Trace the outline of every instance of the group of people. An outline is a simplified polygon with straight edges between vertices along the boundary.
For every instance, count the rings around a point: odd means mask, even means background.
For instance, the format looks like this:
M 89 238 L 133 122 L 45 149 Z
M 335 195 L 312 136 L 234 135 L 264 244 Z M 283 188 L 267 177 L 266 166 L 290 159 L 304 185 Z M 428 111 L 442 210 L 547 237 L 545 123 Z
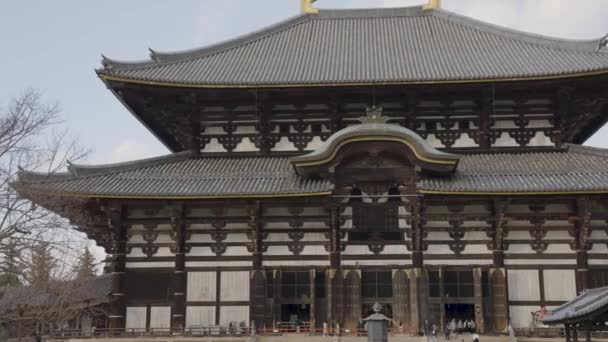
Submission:
M 464 342 L 464 338 L 462 336 L 463 333 L 470 333 L 474 342 L 479 342 L 479 336 L 476 332 L 476 325 L 474 319 L 457 320 L 454 318 L 447 321 L 444 327 L 444 331 L 445 341 L 449 341 L 454 338 L 458 338 Z M 437 342 L 437 336 L 439 333 L 438 328 L 436 324 L 432 323 L 428 320 L 424 320 L 423 332 L 426 337 L 428 342 Z

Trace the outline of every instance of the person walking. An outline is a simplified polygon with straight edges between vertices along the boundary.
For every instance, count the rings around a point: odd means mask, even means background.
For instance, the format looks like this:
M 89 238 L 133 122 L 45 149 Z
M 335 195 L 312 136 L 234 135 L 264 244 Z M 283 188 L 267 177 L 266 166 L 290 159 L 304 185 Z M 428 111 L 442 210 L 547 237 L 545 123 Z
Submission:
M 444 327 L 444 335 L 445 341 L 450 341 L 450 323 L 451 322 L 447 321 Z

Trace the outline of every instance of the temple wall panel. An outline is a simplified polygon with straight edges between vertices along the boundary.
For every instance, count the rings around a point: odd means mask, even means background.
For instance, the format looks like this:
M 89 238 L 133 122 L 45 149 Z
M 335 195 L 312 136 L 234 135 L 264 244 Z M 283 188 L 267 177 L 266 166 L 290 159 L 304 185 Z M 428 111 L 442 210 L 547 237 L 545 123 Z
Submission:
M 224 147 L 218 140 L 219 139 L 214 137 L 210 139 L 210 140 L 201 151 L 201 152 L 205 153 L 214 152 L 227 152 L 227 151 Z
M 603 253 L 601 254 L 608 253 L 608 246 L 605 240 L 601 242 L 599 242 L 593 243 L 592 248 L 589 252 L 591 254 L 598 254 Z
M 329 266 L 329 260 L 264 260 L 263 262 L 264 266 L 269 267 L 283 267 L 281 266 L 290 267 L 299 267 L 322 266 Z M 344 264 L 345 261 L 341 262 Z
M 536 301 L 540 300 L 540 291 L 539 270 L 508 270 L 507 274 L 508 282 L 508 297 L 510 301 Z
M 240 141 L 242 142 L 238 143 L 234 150 L 234 152 L 254 152 L 259 151 L 259 150 L 251 140 L 250 138 L 246 137 L 245 137 Z
M 546 136 L 544 132 L 542 131 L 537 131 L 533 138 L 532 137 L 527 146 L 534 147 L 548 146 L 547 147 L 555 146 L 555 144 L 551 141 L 550 137 Z
M 147 307 L 126 307 L 126 329 L 145 329 L 147 320 Z
M 440 241 L 451 240 L 451 239 L 447 231 L 429 231 L 425 240 L 429 241 L 440 240 Z
M 570 300 L 576 296 L 576 289 L 575 270 L 543 270 L 544 282 L 544 290 L 545 300 L 552 301 L 566 301 Z
M 464 250 L 461 254 L 465 255 L 468 254 L 484 254 L 491 253 L 486 244 L 467 244 Z
M 206 267 L 213 268 L 220 267 L 224 268 L 235 267 L 252 267 L 252 260 L 240 260 L 238 261 L 186 261 L 186 268 L 195 268 Z
M 221 255 L 224 256 L 250 256 L 253 254 L 252 253 L 248 251 L 246 246 L 227 246 L 225 252 Z
M 150 328 L 154 329 L 155 328 L 170 328 L 171 311 L 171 307 L 167 306 L 161 307 L 150 307 Z
M 222 271 L 220 276 L 221 278 L 220 301 L 249 301 L 250 283 L 250 273 L 246 271 Z
M 380 254 L 410 254 L 412 253 L 406 249 L 408 248 L 404 245 L 400 244 L 401 245 L 385 245 L 383 250 Z
M 220 318 L 219 323 L 223 326 L 228 326 L 230 322 L 234 321 L 238 323 L 245 322 L 249 325 L 249 310 L 250 312 L 249 306 L 220 306 Z
M 215 325 L 215 306 L 187 306 L 186 311 L 186 328 L 193 327 L 207 326 L 211 326 Z
M 213 253 L 210 247 L 204 246 L 192 246 L 190 252 L 185 255 L 190 256 L 215 256 L 215 253 Z
M 293 143 L 289 141 L 287 137 L 284 136 L 280 138 L 280 139 L 271 150 L 274 151 L 296 151 L 298 150 Z
M 373 252 L 370 251 L 368 246 L 366 245 L 347 245 L 344 251 L 340 254 L 345 255 L 373 255 Z
M 513 328 L 518 329 L 532 328 L 532 319 L 531 312 L 535 312 L 539 310 L 539 306 L 528 306 L 518 305 L 516 306 L 509 306 L 510 317 L 512 326 Z
M 519 253 L 530 254 L 535 254 L 536 252 L 534 251 L 529 243 L 523 244 L 519 244 L 511 243 L 508 248 L 506 252 L 508 253 L 521 254 Z M 527 238 L 530 239 L 530 237 Z
M 288 255 L 293 255 L 293 253 L 289 251 L 288 246 L 278 246 L 274 245 L 272 246 L 268 246 L 267 251 L 263 254 L 269 256 Z
M 513 259 L 505 258 L 505 265 L 509 266 L 512 265 L 533 265 L 537 266 L 544 265 L 576 265 L 576 260 L 573 253 L 573 258 L 569 259 L 557 259 L 551 258 L 537 259 L 533 258 L 523 259 Z
M 217 275 L 216 272 L 188 272 L 187 277 L 187 301 L 216 301 L 216 279 Z
M 174 262 L 170 261 L 149 261 L 145 262 L 127 262 L 126 264 L 126 268 L 174 268 L 175 264 Z
M 572 239 L 574 238 L 569 235 L 568 231 L 562 230 L 548 230 L 545 235 L 544 240 L 574 240 Z
M 492 256 L 489 254 L 487 259 L 477 258 L 475 260 L 467 259 L 456 259 L 452 256 L 446 255 L 446 259 L 425 259 L 424 262 L 425 265 L 440 265 L 459 266 L 482 265 L 492 265 L 493 263 Z
M 515 147 L 519 146 L 515 139 L 510 136 L 508 132 L 502 132 L 499 138 L 497 138 L 495 142 L 492 145 L 492 147 Z
M 412 263 L 411 259 L 394 260 L 390 259 L 384 260 L 373 259 L 375 260 L 358 259 L 360 260 L 342 260 L 341 264 L 345 266 L 402 266 L 411 265 Z
M 435 134 L 431 133 L 430 133 L 427 135 L 426 142 L 429 144 L 433 147 L 436 148 L 441 148 L 445 147 L 441 141 L 441 140 L 437 138 Z
M 574 252 L 571 248 L 569 244 L 568 244 L 549 243 L 546 250 L 543 253 L 547 254 L 556 253 L 575 253 Z M 573 254 L 573 258 L 574 256 L 574 254 Z
M 462 133 L 452 146 L 454 148 L 463 148 L 478 147 L 479 145 L 466 133 Z
M 312 151 L 317 149 L 323 144 L 323 140 L 318 136 L 314 136 L 312 140 L 308 143 L 305 149 L 305 150 Z
M 605 229 L 608 227 L 604 226 L 600 226 L 602 227 L 595 227 L 591 228 L 593 229 L 590 236 L 591 239 L 608 239 L 608 230 Z

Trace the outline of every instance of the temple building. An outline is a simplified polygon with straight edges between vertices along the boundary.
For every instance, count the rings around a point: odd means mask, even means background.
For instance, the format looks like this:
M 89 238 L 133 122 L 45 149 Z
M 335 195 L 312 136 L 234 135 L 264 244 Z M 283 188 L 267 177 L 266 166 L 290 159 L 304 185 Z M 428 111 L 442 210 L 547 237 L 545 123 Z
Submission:
M 531 34 L 489 24 L 441 9 L 437 0 L 418 7 L 329 10 L 314 8 L 312 0 L 302 0 L 302 14 L 224 43 L 182 52 L 151 51 L 149 61 L 123 62 L 104 57 L 97 75 L 118 100 L 171 151 L 170 155 L 111 165 L 71 165 L 68 172 L 48 175 L 24 171 L 14 185 L 23 196 L 67 218 L 107 251 L 113 278 L 108 328 L 117 329 L 171 328 L 175 330 L 242 322 L 260 329 L 295 321 L 354 329 L 360 318 L 369 316 L 376 301 L 384 306 L 383 313 L 408 331 L 417 332 L 425 319 L 443 325 L 448 319 L 474 319 L 480 332 L 504 332 L 509 319 L 517 330 L 533 325 L 531 312 L 557 307 L 589 288 L 608 285 L 608 150 L 580 146 L 608 120 L 608 51 L 605 40 L 574 41 Z

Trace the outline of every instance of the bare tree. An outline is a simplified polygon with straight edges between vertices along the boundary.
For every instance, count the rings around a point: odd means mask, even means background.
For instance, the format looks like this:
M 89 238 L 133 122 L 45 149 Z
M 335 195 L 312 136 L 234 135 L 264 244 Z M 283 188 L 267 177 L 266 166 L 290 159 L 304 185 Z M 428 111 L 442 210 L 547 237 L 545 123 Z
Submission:
M 81 148 L 77 140 L 71 138 L 65 130 L 60 130 L 62 124 L 59 105 L 45 103 L 40 93 L 34 90 L 26 90 L 19 96 L 13 98 L 5 109 L 0 109 L 0 264 L 10 256 L 20 255 L 26 258 L 32 254 L 27 251 L 41 241 L 52 245 L 54 249 L 69 249 L 76 237 L 66 220 L 20 196 L 11 185 L 18 177 L 20 169 L 34 170 L 51 174 L 64 169 L 70 161 L 80 160 L 87 155 L 88 151 Z M 0 272 L 7 272 L 0 265 Z

